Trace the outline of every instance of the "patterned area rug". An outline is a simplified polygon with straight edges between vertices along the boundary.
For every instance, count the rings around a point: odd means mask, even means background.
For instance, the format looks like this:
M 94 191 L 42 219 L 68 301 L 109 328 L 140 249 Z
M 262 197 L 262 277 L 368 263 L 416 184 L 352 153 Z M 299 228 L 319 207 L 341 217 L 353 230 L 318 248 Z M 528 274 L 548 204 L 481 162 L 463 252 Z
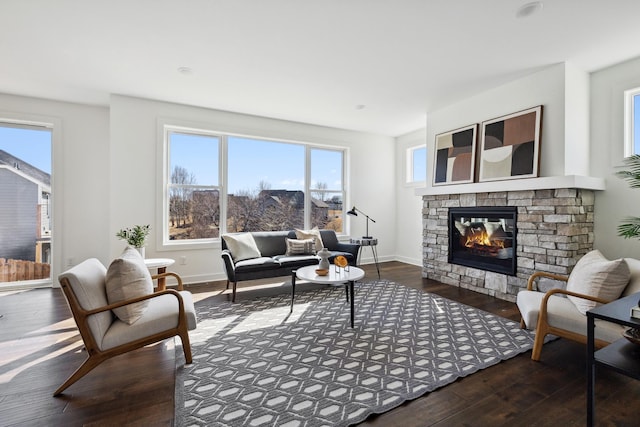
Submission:
M 381 413 L 472 373 L 500 362 L 532 348 L 533 334 L 520 328 L 518 323 L 438 296 L 383 280 L 356 284 L 355 327 L 351 329 L 344 287 L 325 287 L 297 294 L 293 313 L 289 313 L 290 295 L 285 294 L 234 303 L 203 301 L 197 302 L 198 328 L 191 333 L 194 364 L 184 366 L 184 359 L 178 361 L 176 384 L 176 426 L 346 426 L 360 422 L 373 413 Z

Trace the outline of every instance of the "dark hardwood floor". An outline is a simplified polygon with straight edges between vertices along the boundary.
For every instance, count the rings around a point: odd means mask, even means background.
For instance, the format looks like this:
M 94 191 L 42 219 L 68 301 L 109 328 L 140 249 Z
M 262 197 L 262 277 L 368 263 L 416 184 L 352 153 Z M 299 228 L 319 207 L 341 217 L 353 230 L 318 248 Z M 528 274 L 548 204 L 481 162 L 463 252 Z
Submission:
M 172 339 L 117 357 L 104 363 L 68 389 L 61 397 L 53 398 L 52 393 L 85 359 L 80 339 L 60 289 L 41 289 L 15 293 L 0 292 L 0 426 L 30 426 L 173 425 L 175 356 Z M 560 426 L 584 425 L 586 421 L 586 385 L 585 346 L 565 340 L 557 340 L 545 345 L 540 363 L 531 361 L 529 352 L 464 378 L 386 413 L 371 417 L 361 425 L 367 426 Z M 640 397 L 640 383 L 604 368 L 598 372 L 596 383 L 596 425 L 609 426 L 639 425 L 637 410 Z M 520 320 L 515 304 L 421 278 L 421 268 L 397 262 L 381 263 L 381 274 L 383 278 L 430 292 L 515 320 Z M 238 298 L 243 299 L 268 293 L 288 292 L 289 288 L 283 284 L 269 287 L 271 280 L 240 283 Z M 223 282 L 188 286 L 196 300 L 209 297 L 228 299 Z M 375 266 L 366 265 L 367 279 L 376 277 Z

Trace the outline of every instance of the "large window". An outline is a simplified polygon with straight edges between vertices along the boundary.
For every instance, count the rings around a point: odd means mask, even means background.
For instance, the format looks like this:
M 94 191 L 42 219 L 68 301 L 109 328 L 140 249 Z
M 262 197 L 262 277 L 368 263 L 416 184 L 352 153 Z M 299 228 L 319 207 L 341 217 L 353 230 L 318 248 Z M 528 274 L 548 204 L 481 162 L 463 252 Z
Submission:
M 345 196 L 344 177 L 345 150 L 319 147 L 308 144 L 278 141 L 188 129 L 167 127 L 165 133 L 167 140 L 167 171 L 165 175 L 165 210 L 166 214 L 165 245 L 169 239 L 175 243 L 206 242 L 219 237 L 223 232 L 284 230 L 298 228 L 330 228 L 342 233 L 343 203 Z
M 0 288 L 16 282 L 26 283 L 50 280 L 52 223 L 51 218 L 51 152 L 52 130 L 44 126 L 36 126 L 14 123 L 0 122 Z
M 636 154 L 640 154 L 640 88 L 636 88 L 631 90 L 625 91 L 625 148 L 624 152 L 626 157 Z

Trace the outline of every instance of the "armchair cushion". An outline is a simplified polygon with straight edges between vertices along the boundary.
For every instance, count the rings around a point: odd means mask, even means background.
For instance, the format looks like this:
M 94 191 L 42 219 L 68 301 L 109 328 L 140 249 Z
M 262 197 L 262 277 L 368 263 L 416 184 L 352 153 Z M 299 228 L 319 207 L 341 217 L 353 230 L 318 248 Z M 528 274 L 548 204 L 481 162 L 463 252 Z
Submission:
M 103 338 L 102 342 L 98 343 L 101 350 L 106 350 L 157 334 L 177 327 L 179 322 L 178 299 L 174 294 L 166 294 L 149 299 L 147 308 L 136 322 L 130 325 L 121 320 L 115 320 L 110 327 Z M 196 319 L 192 296 L 190 292 L 183 291 L 179 293 L 183 300 L 189 330 L 196 329 Z
M 606 259 L 598 250 L 593 250 L 585 255 L 578 261 L 569 277 L 566 289 L 573 292 L 596 297 L 609 301 L 616 299 L 619 297 L 629 282 L 630 276 L 630 271 L 626 261 L 623 259 L 611 260 Z M 589 310 L 595 308 L 598 303 L 570 295 L 568 298 L 583 315 Z
M 587 328 L 585 316 L 578 312 L 574 304 L 567 298 L 557 295 L 553 295 L 548 298 L 546 313 L 547 315 L 546 322 L 549 326 L 587 336 Z M 542 301 L 546 293 L 535 291 L 520 291 L 517 296 L 517 304 L 519 309 L 522 314 L 522 318 L 528 328 L 535 329 L 538 322 L 538 318 Z M 607 342 L 612 342 L 620 338 L 623 328 L 619 325 L 604 321 L 596 320 L 595 338 Z
M 257 246 L 252 234 L 247 232 L 248 233 L 226 234 L 222 236 L 233 257 L 234 262 L 261 257 L 261 253 Z
M 74 275 L 64 271 L 59 278 L 66 278 L 82 309 L 89 311 L 108 305 L 105 287 L 105 282 L 106 268 L 96 258 L 92 258 L 85 261 L 74 268 Z M 86 320 L 93 336 L 98 340 L 102 339 L 114 319 L 114 315 L 112 311 L 104 311 L 91 316 Z
M 144 263 L 144 261 L 137 250 L 132 247 L 127 247 L 119 257 L 113 260 L 108 269 L 106 275 L 106 293 L 109 304 L 111 304 L 133 298 L 153 294 L 153 284 L 150 273 Z M 142 317 L 149 304 L 149 299 L 113 309 L 113 311 L 120 320 L 130 325 Z

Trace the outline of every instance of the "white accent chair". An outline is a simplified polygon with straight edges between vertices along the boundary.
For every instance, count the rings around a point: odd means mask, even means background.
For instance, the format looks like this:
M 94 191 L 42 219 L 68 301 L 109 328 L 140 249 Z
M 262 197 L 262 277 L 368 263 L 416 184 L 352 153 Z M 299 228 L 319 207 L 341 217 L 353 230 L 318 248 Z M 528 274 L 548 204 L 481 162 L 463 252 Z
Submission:
M 188 331 L 196 328 L 196 318 L 192 296 L 190 292 L 182 290 L 182 282 L 179 276 L 170 272 L 152 276 L 152 279 L 171 276 L 177 279 L 179 291 L 169 289 L 109 304 L 107 297 L 106 284 L 107 270 L 98 259 L 90 258 L 58 276 L 59 281 L 84 343 L 88 357 L 80 367 L 54 392 L 54 396 L 58 395 L 101 363 L 110 358 L 171 337 L 179 336 L 182 342 L 186 363 L 192 363 L 192 357 Z M 149 301 L 141 317 L 132 324 L 122 321 L 114 314 L 113 309 L 129 305 L 141 301 Z
M 538 290 L 538 283 L 541 278 L 567 282 L 570 276 L 559 275 L 545 272 L 536 272 L 530 276 L 526 290 L 520 291 L 517 296 L 517 305 L 522 316 L 520 327 L 535 331 L 535 339 L 531 359 L 539 362 L 545 337 L 549 334 L 586 344 L 587 336 L 587 316 L 576 307 L 576 300 L 571 300 L 568 296 L 595 302 L 601 304 L 610 302 L 611 300 L 596 297 L 561 288 L 554 288 L 544 292 Z M 621 338 L 625 327 L 601 320 L 596 320 L 594 333 L 596 347 L 601 348 Z M 629 258 L 624 258 L 629 268 L 630 278 L 619 297 L 624 297 L 640 292 L 640 260 Z

